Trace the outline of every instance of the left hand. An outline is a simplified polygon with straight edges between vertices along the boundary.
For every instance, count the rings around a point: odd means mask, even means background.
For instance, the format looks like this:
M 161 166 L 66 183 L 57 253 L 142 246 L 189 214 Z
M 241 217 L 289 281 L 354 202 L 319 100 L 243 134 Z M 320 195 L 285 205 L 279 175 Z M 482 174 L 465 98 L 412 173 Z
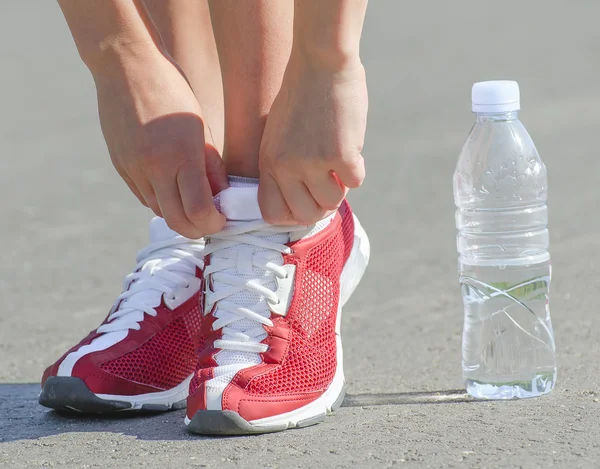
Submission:
M 364 160 L 361 154 L 365 136 L 368 102 L 365 72 L 361 62 L 340 70 L 317 66 L 292 55 L 280 91 L 275 99 L 268 117 L 260 148 L 259 164 L 260 170 L 259 201 L 263 217 L 269 224 L 294 224 L 311 225 L 336 210 L 345 198 L 348 189 L 360 186 L 365 176 Z

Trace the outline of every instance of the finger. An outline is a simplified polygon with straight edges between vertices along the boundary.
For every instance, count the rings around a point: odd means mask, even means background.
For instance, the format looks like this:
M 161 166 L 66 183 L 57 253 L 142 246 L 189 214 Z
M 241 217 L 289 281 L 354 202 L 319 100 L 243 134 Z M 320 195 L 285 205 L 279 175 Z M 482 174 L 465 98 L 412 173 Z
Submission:
M 345 189 L 331 171 L 319 171 L 307 179 L 305 183 L 312 196 L 319 206 L 326 210 L 336 210 L 342 202 L 345 196 Z
M 182 203 L 177 182 L 175 178 L 171 178 L 161 177 L 155 181 L 151 181 L 156 195 L 156 199 L 163 217 L 170 228 L 183 236 L 194 239 L 202 236 L 186 216 Z
M 292 213 L 293 218 L 301 225 L 311 225 L 323 219 L 326 215 L 326 210 L 318 204 L 305 184 L 301 181 L 292 181 L 281 185 L 281 191 Z
M 349 188 L 356 188 L 361 185 L 365 177 L 365 171 L 364 160 L 361 154 L 352 160 L 340 162 L 333 169 L 343 184 Z
M 207 142 L 205 145 L 205 157 L 206 173 L 213 195 L 217 194 L 228 187 L 229 187 L 228 175 L 222 158 L 217 149 L 212 144 Z
M 142 204 L 148 207 L 159 217 L 163 217 L 160 207 L 155 194 L 154 190 L 148 181 L 144 179 L 139 179 L 136 185 L 144 201 Z
M 177 184 L 184 212 L 186 217 L 192 224 L 194 228 L 196 238 L 215 233 L 223 229 L 226 221 L 225 216 L 218 212 L 215 207 L 213 201 L 213 194 L 205 170 L 199 165 L 191 163 L 182 167 L 177 175 Z
M 263 219 L 268 223 L 274 225 L 282 225 L 297 224 L 292 215 L 290 208 L 289 208 L 277 182 L 268 172 L 261 172 L 259 181 L 258 196 L 260 206 Z

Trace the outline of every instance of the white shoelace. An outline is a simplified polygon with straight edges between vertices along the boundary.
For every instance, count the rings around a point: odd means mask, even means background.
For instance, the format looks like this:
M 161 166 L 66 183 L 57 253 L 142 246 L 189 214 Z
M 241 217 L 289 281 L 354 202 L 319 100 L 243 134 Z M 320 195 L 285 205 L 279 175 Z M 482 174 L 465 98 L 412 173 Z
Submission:
M 276 292 L 266 286 L 279 279 L 287 278 L 287 272 L 283 265 L 282 254 L 288 254 L 293 251 L 286 245 L 272 240 L 284 237 L 289 241 L 289 233 L 293 231 L 307 230 L 305 226 L 272 226 L 261 220 L 248 222 L 237 222 L 229 224 L 225 229 L 209 238 L 204 251 L 205 255 L 211 254 L 210 263 L 203 272 L 207 280 L 205 302 L 205 314 L 209 313 L 216 303 L 216 309 L 214 315 L 217 319 L 213 324 L 213 330 L 222 329 L 222 338 L 214 341 L 214 347 L 218 349 L 242 352 L 259 353 L 267 351 L 268 345 L 259 343 L 265 335 L 263 325 L 273 326 L 268 302 L 277 304 L 280 300 Z M 248 298 L 259 299 L 255 304 L 250 305 L 240 300 L 240 293 Z M 231 270 L 238 272 L 239 263 L 247 275 L 232 275 Z M 215 291 L 210 291 L 210 285 L 215 286 Z
M 123 293 L 117 297 L 113 310 L 109 315 L 107 323 L 97 329 L 97 333 L 104 333 L 128 330 L 138 330 L 142 327 L 138 324 L 144 319 L 144 313 L 153 316 L 158 315 L 155 307 L 159 305 L 163 294 L 174 301 L 174 291 L 179 288 L 190 288 L 190 278 L 195 276 L 196 267 L 202 269 L 204 265 L 204 241 L 188 239 L 182 236 L 176 236 L 168 239 L 155 242 L 138 252 L 136 260 L 137 264 L 135 271 L 124 278 Z

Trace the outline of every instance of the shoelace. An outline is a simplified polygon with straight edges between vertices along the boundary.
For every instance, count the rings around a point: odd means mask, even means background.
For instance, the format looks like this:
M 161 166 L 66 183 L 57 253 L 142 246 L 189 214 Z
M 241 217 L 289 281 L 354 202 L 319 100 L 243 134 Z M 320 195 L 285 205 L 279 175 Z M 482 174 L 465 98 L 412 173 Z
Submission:
M 177 236 L 168 240 L 158 241 L 153 243 L 138 252 L 136 260 L 137 264 L 136 269 L 125 277 L 123 286 L 124 290 L 122 294 L 117 297 L 114 310 L 110 313 L 107 323 L 97 329 L 98 334 L 132 329 L 139 330 L 145 313 L 151 316 L 156 316 L 156 298 L 166 294 L 171 299 L 175 299 L 174 291 L 178 288 L 190 288 L 189 278 L 194 274 L 186 275 L 185 270 L 195 271 L 196 266 L 201 269 L 205 266 L 203 258 L 204 241 L 188 239 L 182 236 Z
M 204 251 L 205 255 L 212 254 L 210 264 L 205 268 L 204 273 L 207 283 L 205 298 L 205 314 L 212 310 L 213 305 L 217 304 L 215 315 L 219 317 L 213 324 L 213 330 L 222 329 L 222 338 L 213 342 L 216 349 L 261 353 L 267 351 L 268 345 L 259 343 L 265 332 L 262 325 L 273 326 L 273 322 L 269 319 L 270 313 L 268 302 L 277 304 L 280 300 L 277 294 L 264 285 L 273 282 L 274 277 L 285 279 L 287 275 L 286 269 L 276 263 L 282 256 L 293 252 L 287 245 L 271 241 L 264 238 L 278 234 L 287 234 L 294 231 L 306 230 L 306 226 L 272 226 L 261 220 L 249 222 L 242 222 L 230 225 L 220 232 L 210 237 Z M 247 247 L 261 247 L 268 251 L 257 251 L 251 248 L 252 266 L 258 268 L 264 275 L 253 278 L 244 278 L 223 272 L 236 266 L 238 250 Z M 241 305 L 231 300 L 232 296 L 245 290 L 264 298 L 252 306 Z M 242 321 L 248 325 L 247 320 L 257 323 L 255 327 L 241 328 Z M 211 291 L 209 286 L 216 283 L 222 286 L 215 291 Z

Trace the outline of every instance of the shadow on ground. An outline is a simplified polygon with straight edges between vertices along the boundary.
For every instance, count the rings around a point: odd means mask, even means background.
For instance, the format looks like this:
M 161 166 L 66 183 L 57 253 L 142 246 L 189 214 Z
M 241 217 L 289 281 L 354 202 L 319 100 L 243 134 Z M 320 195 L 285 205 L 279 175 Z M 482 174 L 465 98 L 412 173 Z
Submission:
M 55 435 L 74 432 L 109 432 L 133 436 L 142 440 L 183 440 L 198 439 L 198 435 L 190 435 L 184 430 L 183 421 L 185 414 L 183 410 L 164 413 L 128 414 L 120 414 L 113 416 L 103 416 L 67 414 L 58 413 L 44 408 L 37 403 L 37 397 L 39 393 L 39 384 L 0 384 L 0 443 L 21 440 L 28 440 Z M 359 407 L 383 405 L 433 404 L 460 402 L 468 402 L 472 400 L 463 390 L 449 390 L 448 391 L 375 394 L 347 394 L 341 407 Z

